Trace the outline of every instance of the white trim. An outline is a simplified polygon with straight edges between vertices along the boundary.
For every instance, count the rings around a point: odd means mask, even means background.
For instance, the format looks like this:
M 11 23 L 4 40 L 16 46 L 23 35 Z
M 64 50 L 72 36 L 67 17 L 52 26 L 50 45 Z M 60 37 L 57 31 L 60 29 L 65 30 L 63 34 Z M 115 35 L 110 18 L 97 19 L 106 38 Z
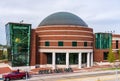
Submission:
M 120 48 L 116 49 L 111 49 L 114 51 L 118 51 L 119 49 Z
M 56 55 L 54 51 L 52 54 L 52 68 L 55 69 L 56 67 Z
M 117 42 L 113 42 L 111 43 L 115 43 Z
M 41 40 L 38 42 L 45 42 L 47 41 L 52 42 L 56 42 L 61 41 L 63 40 Z M 86 42 L 81 40 L 80 41 L 78 40 L 64 40 L 64 42 L 74 42 L 72 41 L 81 42 Z M 91 42 L 92 43 L 94 41 L 85 41 L 87 42 Z
M 91 60 L 90 58 L 91 62 L 91 66 L 93 66 L 93 52 L 91 52 L 90 56 L 91 54 Z
M 58 32 L 81 32 L 82 33 L 83 32 L 92 33 L 94 32 L 83 30 L 38 30 L 36 31 L 37 33 L 42 32 L 55 32 L 53 31 Z
M 83 46 L 39 46 L 37 47 L 44 48 L 93 48 L 93 46 L 85 46 L 87 47 Z
M 90 53 L 88 51 L 87 56 L 87 68 L 91 67 L 90 66 Z
M 78 68 L 81 69 L 82 67 L 82 61 L 81 63 L 82 56 L 81 52 L 79 52 L 78 59 Z
M 89 52 L 93 52 L 93 49 L 40 49 L 37 51 L 42 52 L 50 52 L 48 53 L 52 52 L 51 53 L 55 52 L 56 53 L 67 53 L 65 52 L 73 53 L 77 53 L 81 52 L 84 53 Z
M 86 37 L 93 38 L 93 36 L 80 35 L 40 35 L 37 37 L 50 37 L 54 36 L 52 37 L 59 36 L 66 36 L 69 37 L 67 36 L 71 37 L 73 36 L 74 37 Z
M 52 27 L 78 27 L 79 29 L 79 27 L 87 29 L 92 29 L 92 28 L 84 26 L 72 25 L 49 25 L 47 26 L 41 26 L 37 29 L 41 28 Z
M 66 68 L 69 68 L 69 52 L 67 52 L 66 55 Z
M 113 37 L 112 40 L 120 40 L 120 38 L 116 37 Z

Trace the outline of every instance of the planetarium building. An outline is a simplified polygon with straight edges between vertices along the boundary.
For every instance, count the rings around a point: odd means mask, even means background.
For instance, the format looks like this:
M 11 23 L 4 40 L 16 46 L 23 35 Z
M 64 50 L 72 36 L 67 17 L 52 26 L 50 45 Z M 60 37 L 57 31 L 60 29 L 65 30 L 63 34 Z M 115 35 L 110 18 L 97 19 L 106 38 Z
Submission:
M 93 65 L 93 39 L 94 41 L 93 33 L 93 29 L 89 27 L 88 26 L 81 18 L 71 13 L 65 12 L 59 12 L 52 14 L 47 17 L 40 23 L 36 29 L 32 30 L 31 41 L 31 59 L 30 64 L 33 65 L 37 64 L 41 66 L 39 67 L 52 67 L 53 69 L 56 68 L 65 67 L 63 68 L 74 67 L 80 68 L 85 67 L 89 67 Z
M 118 34 L 114 34 L 110 32 L 106 33 L 103 32 L 93 33 L 93 29 L 88 26 L 81 18 L 71 13 L 65 12 L 58 12 L 48 16 L 44 19 L 42 21 L 38 26 L 36 29 L 31 29 L 31 24 L 21 23 L 16 23 L 10 22 L 6 24 L 6 33 L 8 49 L 8 59 L 13 67 L 16 66 L 36 66 L 48 68 L 49 67 L 54 69 L 57 68 L 81 68 L 93 66 L 96 62 L 106 62 L 108 57 L 109 50 L 112 46 L 112 50 L 114 53 L 115 58 L 117 61 L 119 56 L 120 42 L 120 35 Z

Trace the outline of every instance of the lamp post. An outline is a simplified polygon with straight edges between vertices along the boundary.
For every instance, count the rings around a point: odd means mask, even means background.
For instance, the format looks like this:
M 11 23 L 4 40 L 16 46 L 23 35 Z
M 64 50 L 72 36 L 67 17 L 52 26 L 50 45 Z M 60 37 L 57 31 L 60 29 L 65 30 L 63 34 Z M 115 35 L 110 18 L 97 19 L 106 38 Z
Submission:
M 27 72 L 27 68 L 26 71 L 26 81 L 27 81 L 27 76 L 28 78 Z
M 117 72 L 118 65 L 119 64 L 115 63 L 115 68 L 116 80 L 114 81 L 118 81 L 118 70 Z

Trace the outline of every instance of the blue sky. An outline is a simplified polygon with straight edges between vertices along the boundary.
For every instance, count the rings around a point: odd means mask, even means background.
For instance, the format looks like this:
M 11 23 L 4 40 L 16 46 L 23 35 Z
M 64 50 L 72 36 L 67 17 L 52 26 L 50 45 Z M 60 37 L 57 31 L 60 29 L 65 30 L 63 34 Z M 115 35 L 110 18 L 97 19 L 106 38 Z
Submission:
M 22 20 L 24 20 L 24 23 L 28 23 L 32 24 L 32 28 L 36 28 L 41 21 L 47 16 L 53 13 L 63 11 L 70 12 L 78 16 L 84 20 L 88 25 L 89 27 L 93 28 L 94 32 L 106 32 L 115 31 L 115 34 L 120 34 L 119 28 L 120 26 L 120 4 L 119 6 L 120 0 L 21 0 L 1 0 L 0 3 L 0 44 L 6 44 L 5 28 L 5 24 L 9 22 L 19 22 Z

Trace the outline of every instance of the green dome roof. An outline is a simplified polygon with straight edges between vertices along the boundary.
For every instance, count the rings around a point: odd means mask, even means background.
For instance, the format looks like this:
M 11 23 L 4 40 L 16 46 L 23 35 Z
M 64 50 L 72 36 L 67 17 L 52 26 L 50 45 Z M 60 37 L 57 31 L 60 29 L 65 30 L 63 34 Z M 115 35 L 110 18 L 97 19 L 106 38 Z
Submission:
M 88 27 L 88 25 L 79 17 L 71 13 L 65 12 L 59 12 L 52 14 L 45 18 L 39 25 L 40 26 L 54 25 L 75 25 Z

